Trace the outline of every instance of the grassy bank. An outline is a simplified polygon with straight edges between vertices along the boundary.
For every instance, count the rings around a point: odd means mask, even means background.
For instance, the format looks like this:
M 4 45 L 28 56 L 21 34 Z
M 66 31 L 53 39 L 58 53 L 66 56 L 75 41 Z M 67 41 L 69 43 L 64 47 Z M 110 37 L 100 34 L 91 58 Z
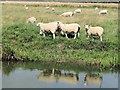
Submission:
M 3 10 L 3 26 L 2 33 L 3 37 L 2 41 L 3 51 L 3 56 L 2 54 L 3 59 L 9 59 L 13 58 L 10 56 L 13 56 L 18 59 L 21 60 L 48 61 L 55 61 L 66 62 L 71 61 L 75 62 L 80 61 L 84 61 L 88 63 L 99 63 L 103 65 L 104 66 L 109 66 L 114 65 L 119 63 L 118 56 L 118 18 L 117 13 L 118 13 L 116 8 L 105 8 L 101 7 L 100 9 L 108 9 L 108 14 L 104 15 L 98 15 L 98 11 L 94 11 L 94 7 L 84 7 L 82 8 L 78 6 L 79 7 L 63 6 L 54 6 L 55 10 L 53 13 L 51 10 L 46 10 L 44 6 L 36 5 L 29 5 L 29 9 L 27 10 L 26 11 L 23 5 L 4 5 L 2 6 Z M 53 41 L 52 36 L 46 35 L 45 39 L 43 36 L 39 35 L 39 28 L 34 25 L 27 24 L 25 23 L 27 18 L 31 16 L 35 16 L 37 18 L 38 22 L 45 22 L 60 21 L 66 23 L 70 23 L 75 22 L 80 24 L 81 26 L 80 37 L 76 39 L 70 38 L 69 40 L 62 36 L 58 32 L 56 35 L 56 39 L 54 40 Z M 103 42 L 100 42 L 100 41 L 96 39 L 95 41 L 89 40 L 86 39 L 85 32 L 83 26 L 87 23 L 93 26 L 94 26 L 98 25 L 103 27 L 104 29 Z M 77 8 L 81 8 L 82 9 L 82 13 L 80 14 L 76 14 L 72 17 L 66 18 L 58 16 L 63 12 L 68 11 L 73 11 Z

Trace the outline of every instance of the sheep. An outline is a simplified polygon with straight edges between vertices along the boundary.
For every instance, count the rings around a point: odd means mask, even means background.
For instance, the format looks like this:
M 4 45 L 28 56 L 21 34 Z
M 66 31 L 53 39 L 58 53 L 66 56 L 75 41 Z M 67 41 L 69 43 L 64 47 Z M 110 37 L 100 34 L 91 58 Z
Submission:
M 55 11 L 55 8 L 52 8 L 52 11 Z
M 43 32 L 51 32 L 53 35 L 53 39 L 55 39 L 55 33 L 59 26 L 59 22 L 57 21 L 53 22 L 47 23 L 37 23 L 37 26 L 41 27 L 40 28 L 40 34 L 44 34 L 43 35 L 45 38 L 45 33 Z
M 75 36 L 74 34 L 74 40 L 78 34 L 78 38 L 79 37 L 80 25 L 76 23 L 66 24 L 61 23 L 60 25 L 61 31 L 62 29 L 61 33 L 64 34 L 65 34 L 66 38 L 68 38 L 67 33 L 74 32 Z
M 76 13 L 81 13 L 81 9 L 77 9 L 73 12 Z
M 87 40 L 89 37 L 89 36 L 93 35 L 98 36 L 100 37 L 100 41 L 102 41 L 102 36 L 104 29 L 101 27 L 100 26 L 92 27 L 88 25 L 83 26 L 85 27 L 86 33 L 88 37 Z
M 95 10 L 98 10 L 98 7 L 96 7 Z
M 46 7 L 46 9 L 49 9 L 51 7 Z
M 27 19 L 26 23 L 31 23 L 32 24 L 36 23 L 37 19 L 35 17 L 31 17 Z
M 66 17 L 70 17 L 74 15 L 74 12 L 66 12 L 60 15 L 61 16 Z
M 25 5 L 24 5 L 26 10 L 29 8 Z
M 102 10 L 98 13 L 101 14 L 107 14 L 108 12 L 108 10 Z

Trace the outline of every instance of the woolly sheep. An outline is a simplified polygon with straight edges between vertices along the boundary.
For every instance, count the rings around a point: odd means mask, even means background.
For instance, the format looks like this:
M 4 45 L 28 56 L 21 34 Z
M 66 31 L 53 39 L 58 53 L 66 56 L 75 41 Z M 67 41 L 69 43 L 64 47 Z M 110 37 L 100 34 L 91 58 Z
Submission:
M 93 35 L 97 36 L 96 35 L 100 37 L 100 41 L 102 41 L 102 36 L 104 29 L 101 27 L 100 26 L 92 27 L 88 25 L 85 25 L 86 35 L 87 33 L 88 39 L 89 37 L 89 36 Z
M 101 14 L 107 14 L 108 10 L 102 10 L 98 13 Z
M 76 13 L 81 13 L 81 9 L 77 9 L 73 12 Z
M 60 15 L 61 16 L 66 17 L 70 17 L 74 15 L 74 13 L 72 12 L 66 12 Z
M 55 8 L 52 8 L 52 11 L 55 11 Z
M 58 23 L 60 22 L 56 21 L 55 22 L 45 23 L 37 23 L 37 26 L 41 27 L 40 28 L 40 34 L 44 34 L 43 35 L 45 38 L 45 33 L 43 32 L 51 32 L 53 35 L 53 39 L 55 39 L 55 33 L 59 26 Z
M 25 8 L 27 11 L 28 8 L 25 4 Z
M 49 9 L 51 7 L 46 7 L 46 9 Z
M 95 10 L 98 10 L 98 7 L 96 7 Z
M 36 23 L 37 19 L 35 17 L 32 17 L 28 18 L 26 22 L 29 23 L 33 24 Z
M 72 23 L 70 24 L 60 24 L 60 27 L 62 31 L 60 32 L 63 34 L 65 34 L 66 38 L 68 38 L 67 33 L 74 32 L 75 36 L 74 35 L 74 40 L 78 34 L 78 38 L 79 37 L 80 25 L 76 23 Z

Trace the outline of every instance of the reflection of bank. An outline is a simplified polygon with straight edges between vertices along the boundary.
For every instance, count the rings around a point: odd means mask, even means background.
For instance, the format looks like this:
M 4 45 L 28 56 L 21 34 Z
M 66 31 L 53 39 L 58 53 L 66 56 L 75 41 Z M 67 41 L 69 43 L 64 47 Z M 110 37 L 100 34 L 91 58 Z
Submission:
M 88 73 L 90 74 L 86 74 L 84 80 L 84 85 L 94 84 L 99 86 L 101 89 L 102 80 L 102 76 L 98 73 L 99 74 L 93 73 Z
M 71 72 L 70 72 L 66 71 L 68 72 L 64 71 L 62 73 L 62 70 L 58 70 L 53 68 L 52 70 L 43 70 L 43 71 L 38 77 L 39 80 L 50 83 L 53 82 L 61 82 L 71 84 L 76 84 L 79 80 L 78 74 Z

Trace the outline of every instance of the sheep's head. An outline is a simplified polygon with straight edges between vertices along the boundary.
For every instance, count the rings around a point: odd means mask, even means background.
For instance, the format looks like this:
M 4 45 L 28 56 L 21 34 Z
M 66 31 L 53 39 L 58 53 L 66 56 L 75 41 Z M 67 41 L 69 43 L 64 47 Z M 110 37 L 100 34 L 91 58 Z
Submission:
M 84 25 L 84 27 L 86 32 L 86 36 L 88 33 L 87 32 L 89 28 L 89 25 L 88 24 Z
M 57 24 L 57 31 L 61 31 L 61 26 L 62 22 L 58 21 Z

